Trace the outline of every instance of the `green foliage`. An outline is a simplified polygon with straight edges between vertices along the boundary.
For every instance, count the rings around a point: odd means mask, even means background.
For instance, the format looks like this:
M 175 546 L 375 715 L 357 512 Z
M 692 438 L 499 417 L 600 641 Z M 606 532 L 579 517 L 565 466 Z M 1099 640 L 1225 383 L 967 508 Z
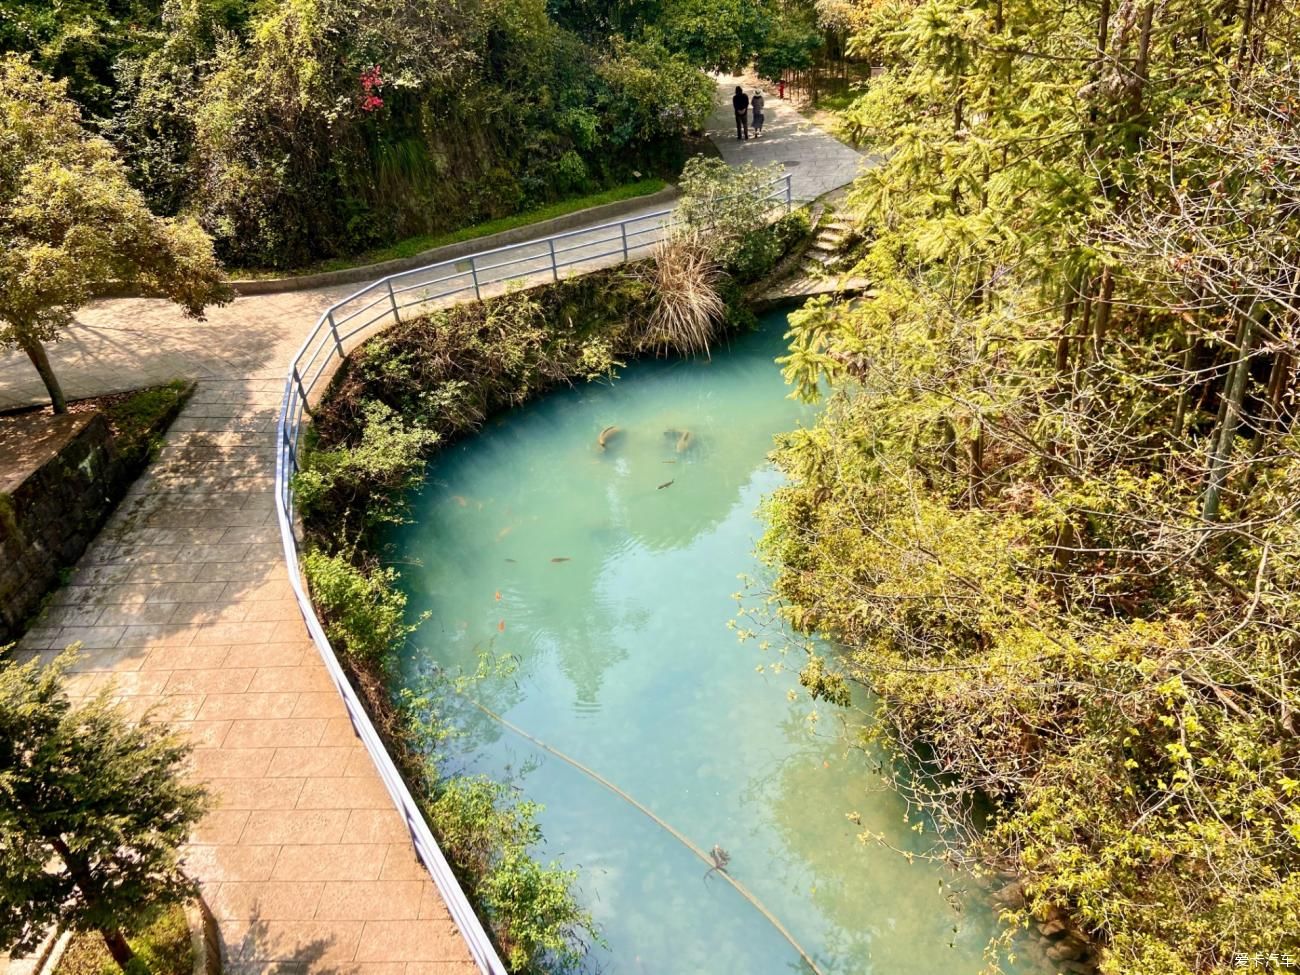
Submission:
M 772 237 L 759 233 L 770 223 L 774 210 L 782 202 L 772 197 L 780 191 L 776 181 L 782 173 L 781 165 L 730 167 L 721 159 L 696 156 L 686 163 L 680 181 L 681 196 L 677 209 L 679 224 L 673 233 L 697 237 L 723 267 L 749 273 L 775 261 L 778 246 Z
M 185 910 L 179 904 L 154 911 L 137 929 L 125 932 L 127 939 L 137 956 L 137 965 L 143 973 L 154 975 L 192 975 L 194 961 L 189 926 Z M 120 970 L 107 951 L 102 939 L 97 935 L 82 933 L 72 938 L 55 968 L 55 975 L 116 975 Z
M 495 234 L 573 213 L 577 211 L 630 199 L 658 192 L 667 185 L 662 179 L 650 178 L 637 180 L 610 189 L 571 198 L 502 218 L 474 224 L 446 233 L 421 235 L 405 239 L 396 244 L 350 257 L 317 262 L 299 269 L 303 273 L 317 273 L 412 257 L 431 249 Z M 232 278 L 259 277 L 271 275 L 242 269 L 229 272 Z
M 543 838 L 535 818 L 541 807 L 526 801 L 513 801 L 510 787 L 474 775 L 447 780 L 427 808 L 443 848 L 456 867 L 473 877 L 476 896 L 498 935 L 509 970 L 520 973 L 577 971 L 587 950 L 582 933 L 592 934 L 592 917 L 578 906 L 571 891 L 578 875 L 555 864 L 544 866 L 529 853 Z
M 751 62 L 761 47 L 771 25 L 776 5 L 736 0 L 665 0 L 662 13 L 652 30 L 692 62 L 714 71 L 729 72 L 740 71 Z
M 382 402 L 364 401 L 358 404 L 361 435 L 355 445 L 329 451 L 309 451 L 302 469 L 294 478 L 295 496 L 304 512 L 329 517 L 351 510 L 361 510 L 365 526 L 401 521 L 404 509 L 399 497 L 421 481 L 424 457 L 438 439 L 438 434 L 423 427 L 418 422 L 410 423 Z
M 823 700 L 842 707 L 850 706 L 851 701 L 849 686 L 844 676 L 836 671 L 827 668 L 825 657 L 813 654 L 799 674 L 799 682 L 814 700 Z
M 755 71 L 761 78 L 778 79 L 792 71 L 804 71 L 813 66 L 816 54 L 824 42 L 811 11 L 799 11 L 796 6 L 790 13 L 776 20 L 766 37 L 763 45 L 756 53 L 754 64 Z
M 360 442 L 368 425 L 367 403 L 383 404 L 395 421 L 420 427 L 446 439 L 472 431 L 494 412 L 523 402 L 561 382 L 598 379 L 612 375 L 621 354 L 634 350 L 645 327 L 648 287 L 635 269 L 622 268 L 563 281 L 551 286 L 451 308 L 397 325 L 355 352 L 337 378 L 315 418 L 315 429 L 330 450 Z
M 109 935 L 146 924 L 159 907 L 189 896 L 191 888 L 179 871 L 177 851 L 209 806 L 203 789 L 185 781 L 185 763 L 191 748 L 180 739 L 153 722 L 131 723 L 105 693 L 74 709 L 61 685 L 69 659 L 66 655 L 47 668 L 35 660 L 19 666 L 10 658 L 0 659 L 0 946 L 7 950 L 34 948 L 51 924 Z
M 715 85 L 681 54 L 672 54 L 658 42 L 619 43 L 601 62 L 597 70 L 606 90 L 601 97 L 602 115 L 611 127 L 611 137 L 617 145 L 654 144 L 703 127 L 712 107 Z
M 396 586 L 398 575 L 391 567 L 371 567 L 369 571 L 361 571 L 346 555 L 310 550 L 303 554 L 302 565 L 314 603 L 321 612 L 327 636 L 335 647 L 364 661 L 385 664 L 406 638 L 419 627 L 415 624 L 408 624 L 405 619 L 406 596 Z
M 382 0 L 340 4 L 325 0 L 189 0 L 124 4 L 102 0 L 78 0 L 46 10 L 24 2 L 13 26 L 0 15 L 0 45 L 34 53 L 42 67 L 71 80 L 73 97 L 97 117 L 126 162 L 131 179 L 159 212 L 193 214 L 214 237 L 222 259 L 242 267 L 292 268 L 413 237 L 434 235 L 546 205 L 566 195 L 627 182 L 637 170 L 671 173 L 680 162 L 682 134 L 703 125 L 712 83 L 685 59 L 651 43 L 592 46 L 551 22 L 541 0 L 501 3 L 395 4 Z
M 1300 183 L 1293 52 L 1300 28 L 1292 8 L 1253 8 L 1261 20 L 1195 3 L 1089 5 L 930 0 L 870 5 L 860 44 L 892 66 L 847 113 L 857 133 L 884 156 L 850 195 L 868 243 L 859 270 L 875 282 L 875 297 L 849 305 L 818 300 L 792 316 L 787 376 L 806 399 L 831 391 L 818 426 L 783 437 L 777 458 L 792 480 L 771 499 L 765 553 L 779 569 L 772 604 L 807 635 L 837 640 L 844 651 L 805 670 L 805 685 L 820 697 L 837 693 L 840 677 L 868 684 L 880 695 L 875 735 L 905 764 L 896 784 L 932 816 L 944 854 L 1021 875 L 1029 905 L 1007 917 L 1015 925 L 1059 910 L 1098 947 L 1104 975 L 1230 972 L 1239 954 L 1298 952 L 1300 931 L 1299 648 L 1293 633 L 1300 557 L 1294 400 L 1287 394 L 1297 358 L 1289 280 L 1300 260 L 1295 219 Z
M 185 404 L 194 389 L 193 384 L 182 380 L 176 380 L 166 385 L 142 389 L 121 400 L 111 402 L 105 410 L 105 417 L 113 433 L 115 451 L 130 464 L 140 463 L 160 449 L 167 426 Z
M 762 230 L 746 234 L 732 255 L 726 269 L 739 283 L 747 284 L 759 280 L 772 271 L 779 260 L 795 246 L 807 238 L 811 231 L 810 214 L 807 208 L 800 208 L 784 215 Z

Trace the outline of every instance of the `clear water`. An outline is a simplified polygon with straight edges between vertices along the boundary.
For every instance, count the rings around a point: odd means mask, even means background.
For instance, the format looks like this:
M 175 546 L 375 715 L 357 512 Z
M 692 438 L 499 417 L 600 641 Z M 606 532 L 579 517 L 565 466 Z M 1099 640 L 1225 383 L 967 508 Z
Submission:
M 730 853 L 730 870 L 814 958 L 822 973 L 977 973 L 994 923 L 990 910 L 952 872 L 858 840 L 860 831 L 884 832 L 896 848 L 918 848 L 897 795 L 882 788 L 841 709 L 811 705 L 792 671 L 758 673 L 761 653 L 727 628 L 737 609 L 738 574 L 761 574 L 752 550 L 763 528 L 755 509 L 781 479 L 767 459 L 773 434 L 812 421 L 811 411 L 790 400 L 776 365 L 786 318 L 782 312 L 708 361 L 635 363 L 616 383 L 562 391 L 512 413 L 438 457 L 397 541 L 407 590 L 414 610 L 432 612 L 404 666 L 411 681 L 431 666 L 474 671 L 481 650 L 518 658 L 515 674 L 476 686 L 475 696 L 513 723 L 613 782 L 705 851 L 717 844 Z M 545 856 L 579 871 L 581 900 L 593 913 L 609 946 L 592 951 L 590 969 L 615 973 L 786 973 L 808 971 L 800 956 L 765 917 L 663 828 L 593 779 L 472 710 L 457 746 L 464 769 L 516 780 L 524 796 L 544 804 Z M 620 428 L 602 451 L 597 436 L 610 424 Z

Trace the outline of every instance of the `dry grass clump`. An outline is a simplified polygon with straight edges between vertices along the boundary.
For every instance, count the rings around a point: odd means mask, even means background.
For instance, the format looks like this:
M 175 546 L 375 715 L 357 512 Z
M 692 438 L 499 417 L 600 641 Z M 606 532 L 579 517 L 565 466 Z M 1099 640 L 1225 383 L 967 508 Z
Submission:
M 718 325 L 725 317 L 727 308 L 718 287 L 722 271 L 709 249 L 697 235 L 672 236 L 659 246 L 650 273 L 655 300 L 650 311 L 647 344 L 666 352 L 675 351 L 684 354 L 707 353 Z

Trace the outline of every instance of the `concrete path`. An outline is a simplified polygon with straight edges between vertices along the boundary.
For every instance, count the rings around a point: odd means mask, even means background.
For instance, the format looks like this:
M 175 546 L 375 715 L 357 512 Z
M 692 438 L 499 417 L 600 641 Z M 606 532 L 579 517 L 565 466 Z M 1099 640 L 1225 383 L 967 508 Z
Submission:
M 728 164 L 735 166 L 748 163 L 760 166 L 782 163 L 792 176 L 792 192 L 796 200 L 807 201 L 851 182 L 864 164 L 865 157 L 827 134 L 801 115 L 790 102 L 778 100 L 775 88 L 763 88 L 765 122 L 763 136 L 756 137 L 751 127 L 749 140 L 738 141 L 731 100 L 736 84 L 742 84 L 742 78 L 721 75 L 718 84 L 718 98 L 709 121 L 709 135 Z M 753 96 L 755 88 L 750 84 L 744 88 L 747 95 Z
M 421 975 L 467 975 L 477 970 L 437 891 L 412 851 L 407 831 L 354 732 L 291 596 L 272 504 L 272 439 L 281 386 L 277 365 L 289 352 L 272 342 L 263 368 L 242 368 L 243 376 L 205 378 L 172 429 L 160 457 L 136 483 L 81 561 L 68 586 L 57 592 L 44 623 L 29 632 L 19 646 L 48 655 L 78 640 L 86 649 L 68 682 L 78 696 L 110 685 L 135 715 L 153 709 L 194 741 L 194 773 L 212 786 L 220 802 L 196 833 L 184 859 L 218 919 L 230 973 L 305 971 Z
M 130 491 L 41 622 L 22 640 L 22 649 L 47 656 L 77 640 L 86 648 L 69 681 L 79 695 L 110 685 L 137 715 L 152 709 L 195 741 L 195 775 L 211 783 L 221 805 L 203 822 L 185 858 L 219 920 L 230 972 L 311 972 L 429 975 L 475 971 L 463 941 L 408 842 L 407 833 L 356 737 L 291 598 L 273 512 L 273 431 L 286 365 L 323 307 L 356 289 L 351 287 L 240 298 L 200 323 L 189 322 L 168 302 L 149 299 L 106 300 L 89 307 L 49 354 L 69 396 L 77 398 L 185 378 L 199 379 L 198 391 L 171 429 L 161 455 Z M 799 120 L 793 109 L 772 105 L 765 139 L 738 145 L 715 133 L 727 161 L 784 161 L 795 174 L 795 196 L 808 199 L 853 177 L 858 156 Z M 44 389 L 24 356 L 0 356 L 0 410 L 44 401 Z M 730 126 L 730 106 L 724 100 L 716 116 Z

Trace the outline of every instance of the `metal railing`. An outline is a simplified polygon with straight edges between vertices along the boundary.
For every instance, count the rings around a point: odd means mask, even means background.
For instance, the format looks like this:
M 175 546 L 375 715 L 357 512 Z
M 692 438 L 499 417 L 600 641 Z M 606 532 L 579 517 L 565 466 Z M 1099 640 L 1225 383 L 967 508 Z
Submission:
M 291 587 L 312 639 L 342 700 L 354 728 L 409 831 L 413 847 L 434 881 L 480 970 L 491 975 L 506 975 L 506 970 L 364 707 L 349 682 L 317 616 L 302 581 L 294 522 L 293 474 L 297 473 L 303 422 L 313 393 L 348 353 L 372 333 L 402 321 L 402 314 L 418 314 L 457 300 L 478 300 L 516 284 L 560 281 L 562 269 L 582 273 L 639 258 L 664 237 L 673 213 L 672 208 L 481 252 L 381 278 L 327 308 L 290 363 L 276 430 L 276 511 Z M 792 207 L 791 177 L 787 173 L 777 178 L 766 200 Z

